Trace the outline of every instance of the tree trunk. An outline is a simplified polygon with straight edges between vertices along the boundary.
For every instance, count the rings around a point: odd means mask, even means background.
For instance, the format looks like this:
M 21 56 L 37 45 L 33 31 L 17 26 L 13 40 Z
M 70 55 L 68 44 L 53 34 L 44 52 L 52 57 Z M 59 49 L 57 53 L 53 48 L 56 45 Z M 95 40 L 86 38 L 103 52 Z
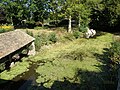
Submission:
M 79 15 L 79 19 L 78 26 L 80 30 L 80 24 L 81 26 L 80 21 L 80 13 Z
M 13 19 L 11 15 L 11 23 L 13 26 Z
M 69 23 L 68 28 L 68 32 L 71 32 L 71 14 L 69 17 Z

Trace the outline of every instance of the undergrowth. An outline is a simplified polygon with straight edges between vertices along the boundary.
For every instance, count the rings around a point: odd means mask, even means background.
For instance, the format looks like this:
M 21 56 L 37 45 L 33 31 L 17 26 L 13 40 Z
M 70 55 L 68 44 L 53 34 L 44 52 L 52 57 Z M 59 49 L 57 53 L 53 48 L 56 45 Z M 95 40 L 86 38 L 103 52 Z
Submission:
M 110 34 L 105 34 L 105 35 L 97 37 L 96 39 L 78 39 L 74 41 L 62 44 L 60 44 L 56 45 L 52 48 L 47 49 L 39 53 L 33 58 L 32 59 L 32 60 L 37 62 L 38 61 L 44 61 L 44 64 L 40 64 L 36 71 L 39 75 L 36 81 L 41 85 L 41 83 L 46 87 L 51 88 L 52 84 L 53 86 L 56 80 L 57 81 L 64 82 L 65 77 L 70 83 L 76 83 L 83 84 L 83 76 L 76 76 L 76 72 L 78 73 L 79 70 L 83 70 L 80 72 L 84 75 L 83 73 L 85 73 L 87 81 L 89 79 L 92 80 L 93 78 L 94 77 L 88 75 L 97 75 L 94 81 L 90 87 L 91 88 L 93 88 L 94 86 L 94 84 L 99 86 L 100 83 L 96 83 L 99 82 L 96 80 L 102 80 L 102 76 L 99 76 L 99 75 L 102 71 L 102 69 L 100 68 L 102 66 L 102 62 L 100 62 L 96 60 L 96 56 L 94 56 L 95 53 L 100 54 L 104 53 L 103 52 L 103 48 L 109 48 L 110 44 L 111 41 L 112 43 L 112 35 Z M 97 87 L 95 87 L 95 89 L 99 88 Z M 87 74 L 87 73 L 91 73 L 92 74 Z M 85 82 L 89 85 L 87 82 L 88 81 Z M 101 66 L 100 67 L 96 67 L 99 66 Z M 84 89 L 86 88 L 84 87 L 83 87 Z M 61 88 L 57 89 L 59 90 Z
M 36 80 L 36 81 L 38 84 L 38 86 L 42 86 L 41 85 L 46 88 L 50 88 L 54 90 L 62 90 L 66 88 L 66 90 L 74 90 L 76 87 L 80 89 L 77 90 L 106 90 L 102 88 L 105 86 L 101 87 L 103 80 L 104 80 L 102 75 L 100 74 L 104 72 L 102 68 L 102 65 L 103 67 L 104 63 L 100 62 L 96 56 L 100 54 L 103 54 L 104 48 L 109 48 L 112 41 L 112 35 L 108 33 L 105 34 L 91 39 L 86 39 L 82 38 L 73 40 L 74 39 L 73 35 L 71 38 L 71 35 L 63 38 L 66 39 L 64 38 L 70 39 L 65 43 L 55 44 L 49 48 L 41 49 L 35 56 L 31 57 L 30 56 L 30 60 L 37 63 L 38 65 L 36 72 L 38 76 Z M 28 70 L 27 67 L 29 67 L 29 62 L 24 62 L 21 64 L 17 64 L 20 66 L 16 66 L 10 71 L 6 71 L 2 73 L 0 78 L 3 79 L 11 79 L 15 76 Z M 41 36 L 37 36 L 39 37 L 40 40 L 41 38 Z M 64 83 L 65 85 L 65 86 L 63 85 Z M 19 72 L 16 71 L 18 70 Z M 67 84 L 66 82 L 67 80 Z M 56 83 L 57 81 L 57 85 Z M 61 84 L 62 82 L 62 86 Z

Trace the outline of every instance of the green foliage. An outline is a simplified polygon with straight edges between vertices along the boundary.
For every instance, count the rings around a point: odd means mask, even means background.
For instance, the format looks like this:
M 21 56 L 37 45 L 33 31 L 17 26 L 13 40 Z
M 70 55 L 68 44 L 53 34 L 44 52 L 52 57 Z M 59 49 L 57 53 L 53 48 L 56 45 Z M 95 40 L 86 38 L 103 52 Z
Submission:
M 31 36 L 33 36 L 33 32 L 28 30 L 26 30 L 26 33 Z
M 66 33 L 64 36 L 64 38 L 68 40 L 73 41 L 75 38 L 72 33 Z
M 41 0 L 43 1 L 36 0 L 26 1 L 28 0 L 23 0 L 19 1 L 15 0 L 2 0 L 0 4 L 0 7 L 2 7 L 6 13 L 6 17 L 5 17 L 7 20 L 8 21 L 15 25 L 20 25 L 22 24 L 22 20 L 26 20 L 27 22 L 25 23 L 29 25 L 29 26 L 33 25 L 34 27 L 35 22 L 39 21 L 43 23 L 45 19 L 46 20 L 54 20 L 56 21 L 61 20 L 67 18 L 71 16 L 71 18 L 76 20 L 79 21 L 79 26 L 83 24 L 88 25 L 92 24 L 92 27 L 98 28 L 98 26 L 102 26 L 107 28 L 110 27 L 115 27 L 115 26 L 119 28 L 120 9 L 120 2 L 119 0 L 113 1 L 115 0 L 73 0 L 75 1 L 69 0 L 52 0 L 54 1 L 46 0 Z M 34 28 L 33 26 L 32 28 Z
M 1 28 L 0 29 L 0 33 L 6 32 L 5 31 L 5 30 Z
M 0 25 L 0 33 L 7 32 L 14 30 L 14 27 L 11 25 Z
M 54 43 L 58 42 L 57 41 L 57 38 L 55 33 L 53 32 L 48 35 L 48 40 Z
M 41 27 L 43 26 L 39 27 L 41 26 L 37 26 L 33 28 L 36 30 L 41 30 L 48 29 L 48 27 Z
M 106 49 L 106 55 L 105 53 L 106 57 L 104 57 L 105 59 L 104 63 L 105 61 L 108 67 L 109 67 L 107 72 L 109 72 L 109 77 L 106 77 L 110 79 L 110 81 L 114 83 L 114 85 L 116 85 L 117 86 L 119 74 L 118 75 L 119 71 L 120 57 L 120 41 L 119 41 L 115 40 L 117 41 L 112 42 L 110 48 L 108 49 Z
M 5 63 L 1 63 L 0 66 L 0 71 L 4 70 L 5 68 Z
M 40 85 L 41 84 L 46 88 L 61 90 L 65 89 L 68 90 L 73 90 L 77 88 L 78 89 L 79 87 L 79 90 L 89 90 L 87 89 L 96 90 L 104 90 L 104 77 L 108 77 L 110 75 L 108 74 L 104 75 L 102 74 L 107 72 L 102 71 L 103 69 L 102 65 L 103 66 L 105 66 L 105 63 L 99 62 L 98 58 L 94 55 L 95 53 L 99 54 L 103 54 L 103 48 L 104 48 L 108 47 L 105 45 L 109 45 L 112 40 L 112 35 L 110 34 L 105 34 L 101 36 L 100 36 L 95 39 L 90 39 L 88 40 L 83 38 L 77 39 L 76 39 L 73 41 L 72 42 L 70 41 L 66 43 L 62 43 L 54 45 L 55 46 L 48 49 L 41 50 L 38 54 L 33 57 L 29 58 L 29 60 L 33 61 L 35 65 L 36 62 L 38 66 L 36 70 L 35 70 L 38 76 L 36 80 L 36 82 Z M 23 62 L 17 64 L 17 66 L 16 66 L 9 71 L 5 71 L 2 73 L 0 73 L 0 79 L 9 80 L 13 79 L 14 77 L 23 73 L 28 70 L 29 65 L 29 61 L 24 60 Z M 30 88 L 31 90 L 34 89 L 30 86 L 29 90 Z M 36 36 L 39 37 L 40 37 L 40 35 Z M 39 85 L 38 87 L 39 90 Z M 103 88 L 98 88 L 101 87 Z M 101 81 L 102 79 L 102 83 Z M 92 80 L 92 84 L 91 82 Z
M 45 28 L 41 27 L 38 26 L 33 28 L 36 30 L 40 30 Z
M 39 51 L 42 45 L 41 37 L 36 35 L 35 38 L 35 47 L 36 51 Z
M 80 32 L 84 33 L 88 30 L 87 29 L 85 25 L 81 25 L 79 29 Z
M 109 51 L 110 56 L 110 60 L 111 59 L 113 63 L 118 64 L 119 64 L 120 60 L 120 41 L 116 41 L 112 43 L 111 42 L 111 47 Z
M 24 59 L 22 63 L 18 62 L 16 62 L 16 65 L 8 71 L 6 70 L 0 73 L 0 79 L 7 80 L 11 80 L 16 77 L 16 76 L 21 74 L 29 70 L 28 67 L 29 69 L 29 62 L 28 61 L 24 61 Z M 3 83 L 4 83 L 4 82 L 3 81 Z
M 57 42 L 57 38 L 55 33 L 54 32 L 50 33 L 47 33 L 49 34 L 42 32 L 44 33 L 40 33 L 36 35 L 34 35 L 32 31 L 26 30 L 26 33 L 34 37 L 35 39 L 35 45 L 36 51 L 39 51 L 41 47 L 45 45 L 49 45 L 49 44 Z
M 85 59 L 83 58 L 86 57 L 88 53 L 87 53 L 82 50 L 73 50 L 75 51 L 70 51 L 66 53 L 61 53 L 63 54 L 59 55 L 59 59 L 60 58 L 71 60 L 77 60 L 81 61 Z
M 47 45 L 52 43 L 50 42 L 54 43 L 57 42 L 57 38 L 55 33 L 49 33 L 48 35 L 43 33 L 40 34 L 35 36 L 35 43 L 36 51 L 39 51 L 41 47 L 42 46 Z
M 104 63 L 98 61 L 95 56 L 94 53 L 101 54 L 103 50 L 103 48 L 106 48 L 106 45 L 110 44 L 110 43 L 112 40 L 112 35 L 110 34 L 106 34 L 104 35 L 99 37 L 95 39 L 91 39 L 87 40 L 82 38 L 80 39 L 75 39 L 74 41 L 56 45 L 53 47 L 42 51 L 38 53 L 38 55 L 31 60 L 38 62 L 36 61 L 40 61 L 39 66 L 36 70 L 37 74 L 39 74 L 39 75 L 36 80 L 39 84 L 42 83 L 44 87 L 48 88 L 52 88 L 54 85 L 55 84 L 57 90 L 61 90 L 64 88 L 66 88 L 66 90 L 69 90 L 71 84 L 73 85 L 77 83 L 79 88 L 80 85 L 80 89 L 85 89 L 87 90 L 88 88 L 102 90 L 105 87 L 102 87 L 104 80 L 103 78 L 106 77 L 108 77 L 108 74 L 103 76 L 104 71 L 101 70 L 101 67 L 104 66 Z M 68 82 L 69 83 L 67 87 L 62 84 L 63 85 L 58 85 L 58 88 L 56 85 L 55 81 L 62 83 L 64 83 L 64 79 L 65 77 Z M 102 76 L 100 73 L 101 73 L 102 71 Z M 93 81 L 91 84 L 91 80 Z M 103 88 L 101 89 L 99 89 L 101 87 Z M 74 90 L 74 89 L 70 89 L 70 90 Z M 100 87 L 97 86 L 100 85 Z
M 41 38 L 41 45 L 43 46 L 44 45 L 48 45 L 49 44 L 48 40 L 49 42 L 48 37 L 48 35 L 44 33 L 42 33 L 37 36 Z
M 73 34 L 73 35 L 77 40 L 80 36 L 80 32 L 78 31 L 74 31 Z

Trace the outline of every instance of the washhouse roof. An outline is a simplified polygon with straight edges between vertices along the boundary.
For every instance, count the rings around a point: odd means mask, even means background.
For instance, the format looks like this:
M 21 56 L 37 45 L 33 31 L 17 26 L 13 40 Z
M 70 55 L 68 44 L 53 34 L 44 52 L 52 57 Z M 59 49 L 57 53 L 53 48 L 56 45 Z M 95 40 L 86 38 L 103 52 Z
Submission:
M 34 41 L 35 39 L 26 33 L 22 31 L 18 30 L 14 30 L 14 31 L 7 32 L 0 34 L 0 59 L 16 51 L 30 43 Z

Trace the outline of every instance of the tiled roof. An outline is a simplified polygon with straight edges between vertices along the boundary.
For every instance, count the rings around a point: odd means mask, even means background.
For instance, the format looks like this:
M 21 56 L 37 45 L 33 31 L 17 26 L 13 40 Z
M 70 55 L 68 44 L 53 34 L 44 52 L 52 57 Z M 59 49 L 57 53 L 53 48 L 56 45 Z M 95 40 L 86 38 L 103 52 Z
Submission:
M 33 40 L 34 42 L 34 38 L 24 32 L 19 30 L 14 30 L 16 31 L 12 31 L 0 34 L 0 59 L 10 54 L 11 53 L 12 53 L 19 49 L 32 42 Z

